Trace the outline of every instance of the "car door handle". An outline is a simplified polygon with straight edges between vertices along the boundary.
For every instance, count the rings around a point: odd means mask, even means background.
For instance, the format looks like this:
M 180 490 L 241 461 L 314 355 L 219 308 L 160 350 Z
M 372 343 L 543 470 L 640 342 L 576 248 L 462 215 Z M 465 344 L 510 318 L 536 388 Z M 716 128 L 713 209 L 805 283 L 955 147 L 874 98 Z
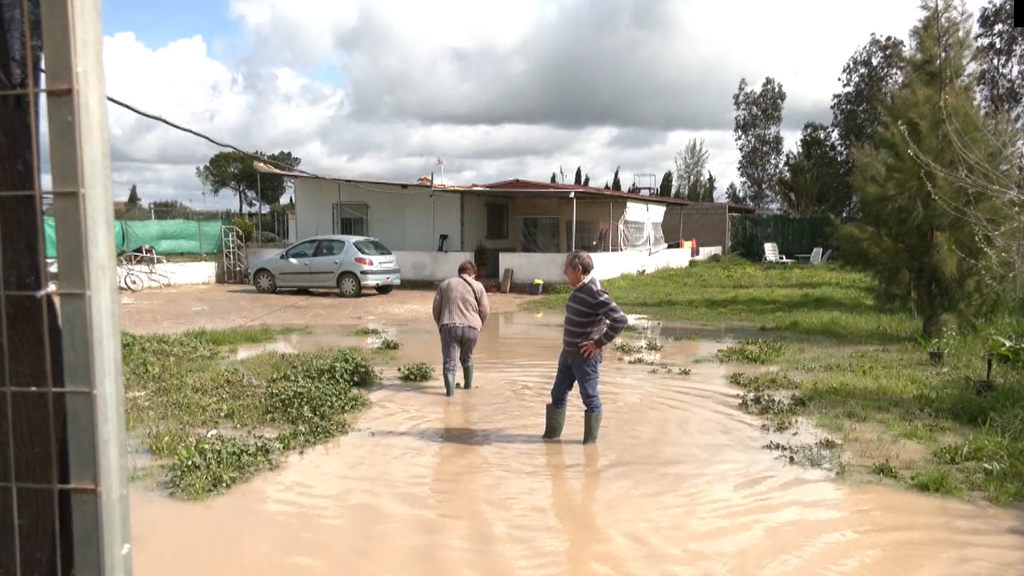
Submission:
M 309 266 L 309 263 L 308 262 L 304 262 L 303 265 L 305 266 Z
M 340 261 L 336 260 L 337 261 L 333 261 L 334 264 L 340 264 Z

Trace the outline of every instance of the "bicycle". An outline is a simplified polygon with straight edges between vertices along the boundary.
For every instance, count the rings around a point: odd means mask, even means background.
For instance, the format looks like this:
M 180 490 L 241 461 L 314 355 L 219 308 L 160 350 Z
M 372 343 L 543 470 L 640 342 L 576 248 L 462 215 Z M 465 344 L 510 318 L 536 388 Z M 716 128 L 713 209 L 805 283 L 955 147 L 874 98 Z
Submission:
M 136 292 L 141 291 L 144 287 L 144 282 L 141 276 L 132 269 L 121 256 L 121 264 L 116 268 L 124 270 L 123 278 L 119 278 L 119 283 L 132 292 Z

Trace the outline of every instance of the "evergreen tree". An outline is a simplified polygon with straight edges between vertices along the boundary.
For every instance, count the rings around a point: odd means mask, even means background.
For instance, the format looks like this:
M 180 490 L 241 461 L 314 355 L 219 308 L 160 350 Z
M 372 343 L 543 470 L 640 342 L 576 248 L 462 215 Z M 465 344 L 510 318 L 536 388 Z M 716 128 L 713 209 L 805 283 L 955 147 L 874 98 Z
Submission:
M 671 197 L 672 195 L 674 180 L 674 175 L 672 170 L 669 170 L 664 173 L 659 190 L 659 196 L 664 197 Z
M 550 179 L 550 183 L 553 184 L 557 184 L 558 182 L 557 178 L 557 174 L 556 172 L 552 172 Z
M 578 167 L 575 173 L 574 182 L 575 185 L 582 185 L 583 181 L 583 177 L 581 167 L 578 166 Z
M 706 178 L 704 178 L 701 184 L 701 194 L 698 201 L 705 202 L 715 202 L 714 198 L 716 190 L 716 180 L 712 173 L 708 170 Z
M 735 182 L 730 182 L 725 191 L 726 201 L 735 204 L 746 204 L 747 200 L 746 196 L 741 191 Z
M 881 129 L 873 143 L 854 150 L 853 189 L 861 205 L 861 221 L 841 227 L 838 238 L 848 254 L 868 268 L 883 287 L 880 296 L 891 302 L 909 303 L 921 317 L 923 336 L 936 338 L 951 314 L 969 322 L 995 305 L 1002 291 L 992 289 L 986 238 L 954 211 L 962 206 L 994 216 L 1002 207 L 990 196 L 982 196 L 954 184 L 938 170 L 924 170 L 915 153 L 944 169 L 1006 171 L 1011 152 L 992 145 L 993 140 L 978 136 L 987 123 L 973 96 L 976 89 L 968 66 L 973 56 L 970 14 L 954 0 L 930 0 L 922 5 L 924 15 L 911 32 L 911 46 L 903 81 L 885 110 Z M 972 145 L 980 152 L 986 166 L 959 165 L 949 130 L 950 124 L 975 127 Z
M 615 170 L 611 186 L 611 190 L 616 191 L 622 191 L 620 178 L 619 175 L 620 169 L 618 166 Z
M 133 183 L 130 188 L 129 195 L 126 202 L 127 207 L 135 208 L 141 206 L 141 199 L 137 191 L 137 186 Z

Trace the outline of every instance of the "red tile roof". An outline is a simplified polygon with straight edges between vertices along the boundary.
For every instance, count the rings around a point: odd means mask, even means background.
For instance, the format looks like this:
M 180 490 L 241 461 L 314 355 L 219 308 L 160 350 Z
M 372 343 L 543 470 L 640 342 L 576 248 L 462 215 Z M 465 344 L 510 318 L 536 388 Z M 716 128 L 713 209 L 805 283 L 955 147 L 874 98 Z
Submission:
M 680 198 L 653 196 L 642 196 L 638 194 L 621 191 L 615 191 L 596 187 L 571 184 L 563 184 L 516 179 L 502 181 L 488 184 L 473 184 L 470 188 L 480 188 L 488 190 L 499 191 L 570 192 L 574 191 L 589 195 L 611 197 L 615 198 L 640 199 L 647 202 L 685 206 L 693 202 Z M 735 212 L 754 212 L 756 208 L 729 203 L 729 210 Z

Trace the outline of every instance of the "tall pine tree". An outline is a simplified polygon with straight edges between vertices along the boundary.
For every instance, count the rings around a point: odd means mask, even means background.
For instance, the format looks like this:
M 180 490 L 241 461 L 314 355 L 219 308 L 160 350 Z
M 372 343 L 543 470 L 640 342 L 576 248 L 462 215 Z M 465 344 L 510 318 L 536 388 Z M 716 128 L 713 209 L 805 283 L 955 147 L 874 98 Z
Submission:
M 890 301 L 909 303 L 921 317 L 923 336 L 936 338 L 950 315 L 969 322 L 990 309 L 1001 293 L 992 289 L 987 244 L 993 239 L 980 236 L 970 222 L 955 213 L 958 206 L 997 215 L 1001 207 L 991 196 L 982 196 L 953 183 L 938 170 L 926 170 L 915 154 L 948 171 L 961 169 L 950 134 L 950 124 L 982 128 L 986 121 L 973 96 L 975 87 L 969 67 L 974 48 L 971 39 L 971 16 L 954 0 L 930 0 L 921 4 L 924 15 L 911 32 L 911 47 L 902 84 L 886 108 L 881 128 L 873 144 L 854 150 L 853 190 L 860 202 L 862 217 L 858 223 L 842 226 L 838 238 L 849 254 L 870 269 L 882 288 L 881 295 Z M 986 165 L 961 167 L 965 170 L 1006 170 L 1010 151 L 998 147 L 975 130 L 970 146 L 975 146 Z

